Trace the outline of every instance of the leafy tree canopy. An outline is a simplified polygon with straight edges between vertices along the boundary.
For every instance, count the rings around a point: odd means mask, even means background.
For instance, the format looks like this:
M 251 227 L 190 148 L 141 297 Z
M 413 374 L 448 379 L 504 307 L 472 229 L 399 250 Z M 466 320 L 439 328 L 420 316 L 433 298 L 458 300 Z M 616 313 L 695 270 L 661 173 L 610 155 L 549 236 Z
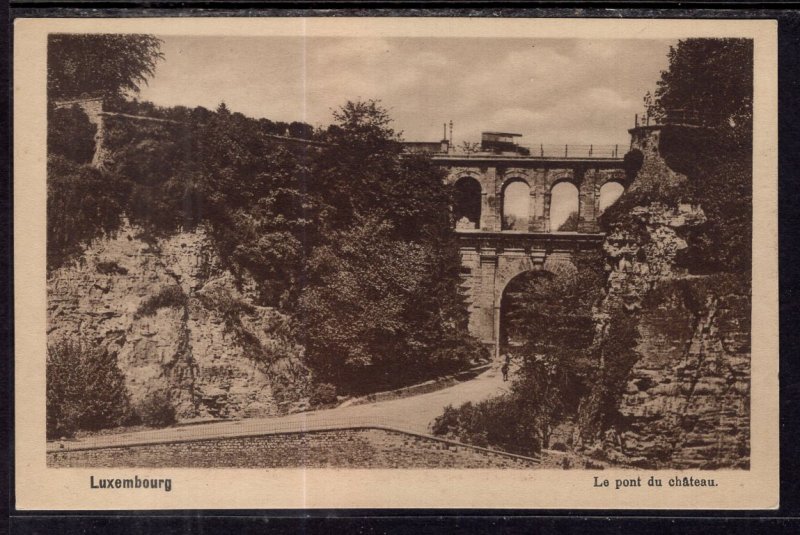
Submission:
M 48 94 L 50 99 L 75 98 L 83 96 L 110 96 L 137 93 L 141 84 L 154 74 L 157 62 L 163 58 L 160 48 L 161 40 L 152 35 L 136 34 L 51 34 L 48 41 L 47 82 Z
M 657 116 L 662 117 L 674 110 L 684 110 L 697 115 L 704 125 L 730 133 L 736 137 L 745 140 L 750 139 L 752 128 L 753 80 L 753 41 L 749 39 L 706 39 L 695 38 L 678 41 L 677 46 L 670 48 L 668 70 L 661 72 L 651 110 Z

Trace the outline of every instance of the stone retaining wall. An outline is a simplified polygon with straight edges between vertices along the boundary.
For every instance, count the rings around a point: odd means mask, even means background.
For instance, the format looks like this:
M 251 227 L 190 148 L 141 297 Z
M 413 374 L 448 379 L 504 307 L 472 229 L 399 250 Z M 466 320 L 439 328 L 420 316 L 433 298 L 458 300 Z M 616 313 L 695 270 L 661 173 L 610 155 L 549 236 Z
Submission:
M 539 467 L 536 460 L 517 457 L 401 432 L 374 428 L 362 428 L 300 433 L 293 433 L 148 445 L 50 453 L 47 457 L 48 467 L 205 468 L 425 468 L 504 468 L 521 469 Z

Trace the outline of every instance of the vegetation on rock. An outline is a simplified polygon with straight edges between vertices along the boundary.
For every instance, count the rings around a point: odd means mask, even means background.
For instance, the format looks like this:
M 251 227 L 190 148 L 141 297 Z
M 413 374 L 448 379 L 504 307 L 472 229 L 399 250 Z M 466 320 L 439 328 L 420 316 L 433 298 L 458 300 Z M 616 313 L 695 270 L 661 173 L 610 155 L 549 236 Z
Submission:
M 187 297 L 181 287 L 177 284 L 161 288 L 157 293 L 144 300 L 137 309 L 134 315 L 134 319 L 151 316 L 155 315 L 158 309 L 163 308 L 181 308 L 185 306 L 187 302 Z
M 85 341 L 59 340 L 48 346 L 46 369 L 47 395 L 47 422 L 46 429 L 48 438 L 71 437 L 78 429 L 95 430 L 121 425 L 132 417 L 123 376 L 117 365 L 116 357 L 104 349 Z
M 80 256 L 85 245 L 93 239 L 116 230 L 120 224 L 120 217 L 125 201 L 124 194 L 118 187 L 108 173 L 85 164 L 77 163 L 59 155 L 49 155 L 47 169 L 47 264 L 50 271 Z

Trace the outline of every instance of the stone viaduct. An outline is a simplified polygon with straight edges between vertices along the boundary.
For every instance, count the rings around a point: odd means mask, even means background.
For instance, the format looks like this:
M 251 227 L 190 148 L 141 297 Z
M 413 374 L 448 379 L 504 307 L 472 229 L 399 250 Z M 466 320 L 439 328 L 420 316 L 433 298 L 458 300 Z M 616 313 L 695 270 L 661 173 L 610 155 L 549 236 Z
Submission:
M 600 189 L 607 183 L 616 182 L 626 189 L 633 179 L 626 171 L 624 161 L 615 151 L 607 157 L 591 156 L 532 156 L 519 152 L 486 152 L 462 154 L 441 150 L 432 155 L 433 161 L 447 170 L 447 181 L 456 186 L 457 202 L 454 211 L 461 244 L 462 276 L 467 293 L 471 333 L 498 353 L 500 344 L 501 305 L 505 288 L 512 279 L 525 272 L 543 270 L 556 273 L 575 272 L 572 256 L 581 251 L 597 249 L 603 242 L 604 234 L 600 232 L 597 219 L 600 212 Z M 551 227 L 550 214 L 552 189 L 562 182 L 572 183 L 577 190 L 578 203 L 576 231 L 559 232 Z M 504 198 L 509 186 L 519 182 L 528 193 L 527 217 L 518 218 L 510 225 L 504 215 Z

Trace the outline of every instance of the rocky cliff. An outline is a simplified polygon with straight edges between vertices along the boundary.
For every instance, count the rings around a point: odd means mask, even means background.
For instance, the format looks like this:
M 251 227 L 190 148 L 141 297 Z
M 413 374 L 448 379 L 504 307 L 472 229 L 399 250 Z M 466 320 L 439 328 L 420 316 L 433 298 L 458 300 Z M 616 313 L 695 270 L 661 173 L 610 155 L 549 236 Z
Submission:
M 180 419 L 220 417 L 263 416 L 280 413 L 301 407 L 309 376 L 300 362 L 301 348 L 291 342 L 288 331 L 288 318 L 275 310 L 253 305 L 251 285 L 239 282 L 222 266 L 203 230 L 179 233 L 162 239 L 147 238 L 139 229 L 126 224 L 115 236 L 94 241 L 77 263 L 54 271 L 48 279 L 48 340 L 51 344 L 60 339 L 76 339 L 103 346 L 117 356 L 117 363 L 124 375 L 129 396 L 134 406 L 154 391 L 167 391 Z
M 606 435 L 603 448 L 608 456 L 623 462 L 642 466 L 683 468 L 748 467 L 750 447 L 750 318 L 751 302 L 749 273 L 723 273 L 692 275 L 677 261 L 680 253 L 690 246 L 685 238 L 688 230 L 706 221 L 702 207 L 689 204 L 652 201 L 684 185 L 687 177 L 669 169 L 659 151 L 657 128 L 634 133 L 634 148 L 642 152 L 642 166 L 628 194 L 639 201 L 624 210 L 625 216 L 611 224 L 604 246 L 609 272 L 606 296 L 596 313 L 601 338 L 614 310 L 622 310 L 637 327 L 636 358 L 628 374 L 618 408 L 621 423 Z

